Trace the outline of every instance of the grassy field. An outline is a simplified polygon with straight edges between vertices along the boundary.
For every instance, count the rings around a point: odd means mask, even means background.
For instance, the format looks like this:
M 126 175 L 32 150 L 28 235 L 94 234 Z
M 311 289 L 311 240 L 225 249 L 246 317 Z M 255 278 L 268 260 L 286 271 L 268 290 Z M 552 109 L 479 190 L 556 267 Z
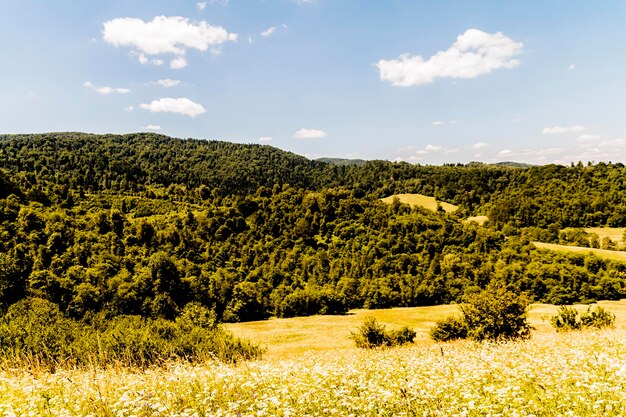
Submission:
M 532 242 L 536 247 L 540 249 L 545 249 L 557 251 L 577 253 L 583 254 L 592 253 L 597 256 L 602 258 L 622 261 L 626 261 L 626 252 L 624 251 L 607 250 L 583 247 L 576 246 L 572 246 L 553 244 L 538 242 Z
M 54 373 L 15 369 L 0 370 L 0 416 L 176 416 L 196 417 L 211 416 L 593 416 L 623 416 L 626 406 L 626 300 L 601 304 L 618 315 L 618 328 L 614 330 L 557 333 L 548 329 L 543 318 L 557 311 L 554 306 L 536 305 L 531 310 L 531 321 L 538 327 L 531 340 L 507 343 L 478 343 L 466 341 L 437 344 L 423 340 L 424 332 L 433 321 L 455 311 L 455 306 L 447 306 L 355 312 L 350 316 L 278 320 L 228 326 L 238 334 L 254 335 L 257 340 L 273 340 L 269 355 L 277 355 L 273 347 L 292 344 L 300 326 L 305 323 L 298 353 L 233 366 L 216 363 L 194 365 L 178 362 L 166 367 L 140 370 L 120 368 L 81 370 L 58 370 Z M 370 313 L 391 325 L 412 324 L 420 330 L 420 340 L 412 346 L 391 349 L 365 350 L 343 345 L 344 335 Z M 315 345 L 320 337 L 326 348 L 308 353 L 301 349 L 306 341 Z
M 623 238 L 623 234 L 626 228 L 597 227 L 595 228 L 585 228 L 584 231 L 588 233 L 594 233 L 598 235 L 600 242 L 603 238 L 608 237 L 620 247 L 624 244 Z
M 423 195 L 419 194 L 397 194 L 382 199 L 383 202 L 390 204 L 393 202 L 394 198 L 398 198 L 402 203 L 407 204 L 413 206 L 419 206 L 423 207 L 432 211 L 436 211 L 439 204 L 445 212 L 451 213 L 457 210 L 458 206 L 444 202 L 439 202 L 433 197 Z
M 428 335 L 429 330 L 438 320 L 458 312 L 458 306 L 454 305 L 372 310 L 354 310 L 344 316 L 317 316 L 282 319 L 272 319 L 263 321 L 229 324 L 225 326 L 237 336 L 248 339 L 267 348 L 266 360 L 280 360 L 297 358 L 307 353 L 354 350 L 354 343 L 350 338 L 351 331 L 356 331 L 366 316 L 373 316 L 379 321 L 387 325 L 389 329 L 399 328 L 405 325 L 412 327 L 417 333 L 416 345 L 428 346 L 433 344 Z M 529 320 L 538 333 L 554 333 L 548 318 L 556 314 L 557 306 L 534 303 L 529 312 Z M 603 301 L 598 304 L 616 314 L 616 327 L 626 329 L 626 300 L 620 301 Z M 583 311 L 587 306 L 578 305 L 577 308 Z
M 483 225 L 488 221 L 488 217 L 486 216 L 472 216 L 470 217 L 469 217 L 462 222 L 467 223 L 468 223 L 473 221 L 478 223 L 478 224 L 482 226 Z

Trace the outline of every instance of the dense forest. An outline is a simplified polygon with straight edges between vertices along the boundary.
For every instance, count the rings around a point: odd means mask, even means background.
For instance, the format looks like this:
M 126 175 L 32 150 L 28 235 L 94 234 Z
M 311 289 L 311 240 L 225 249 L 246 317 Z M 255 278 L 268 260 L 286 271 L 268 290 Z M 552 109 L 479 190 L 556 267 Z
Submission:
M 626 226 L 626 169 L 623 164 L 552 165 L 531 167 L 481 164 L 426 166 L 378 161 L 312 160 L 271 147 L 189 139 L 175 139 L 156 134 L 106 135 L 61 133 L 53 134 L 0 136 L 0 303 L 4 309 L 23 299 L 45 299 L 70 318 L 88 323 L 126 315 L 174 320 L 190 305 L 200 305 L 221 321 L 240 321 L 314 314 L 340 314 L 357 307 L 374 308 L 439 304 L 457 301 L 497 280 L 517 292 L 527 292 L 534 300 L 559 304 L 600 299 L 617 299 L 626 296 L 626 264 L 586 255 L 551 252 L 536 249 L 530 241 L 558 242 L 560 229 L 594 226 Z M 455 213 L 433 212 L 399 203 L 384 204 L 379 199 L 397 193 L 421 193 L 461 206 Z M 463 221 L 468 215 L 487 215 L 490 220 L 485 226 Z

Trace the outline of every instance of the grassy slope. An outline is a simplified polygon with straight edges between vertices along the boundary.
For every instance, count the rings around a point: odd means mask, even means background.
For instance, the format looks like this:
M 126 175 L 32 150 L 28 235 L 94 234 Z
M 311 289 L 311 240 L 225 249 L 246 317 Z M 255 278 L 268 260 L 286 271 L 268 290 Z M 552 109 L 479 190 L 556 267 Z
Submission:
M 488 221 L 488 217 L 483 215 L 479 216 L 473 216 L 469 217 L 462 222 L 467 223 L 468 223 L 473 221 L 477 223 L 482 226 L 483 225 Z
M 623 245 L 623 235 L 625 228 L 598 227 L 593 227 L 591 228 L 584 228 L 585 232 L 590 233 L 594 233 L 598 235 L 600 242 L 604 237 L 608 237 L 614 242 L 621 246 Z
M 538 242 L 532 242 L 536 247 L 540 249 L 545 249 L 557 251 L 578 253 L 583 254 L 592 253 L 597 256 L 602 258 L 622 261 L 626 261 L 626 252 L 621 251 L 607 250 L 583 247 L 576 246 L 572 246 L 553 244 Z
M 454 305 L 372 310 L 355 310 L 344 316 L 319 316 L 303 317 L 231 324 L 226 325 L 234 334 L 265 346 L 268 350 L 265 356 L 269 359 L 287 359 L 299 357 L 307 352 L 340 351 L 354 350 L 354 342 L 349 339 L 350 333 L 358 328 L 366 316 L 370 315 L 375 317 L 390 328 L 398 328 L 404 325 L 412 326 L 417 333 L 416 345 L 429 345 L 433 343 L 428 336 L 428 332 L 435 322 L 458 311 L 458 306 Z M 552 305 L 537 304 L 532 306 L 529 315 L 529 320 L 539 333 L 553 333 L 548 317 L 556 314 L 557 307 Z M 618 302 L 604 301 L 599 304 L 616 315 L 616 328 L 626 328 L 626 299 Z M 582 311 L 588 307 L 576 306 Z
M 382 199 L 383 202 L 390 204 L 393 202 L 394 198 L 398 198 L 402 203 L 407 204 L 413 206 L 420 206 L 433 211 L 437 211 L 437 204 L 439 203 L 443 209 L 445 211 L 449 213 L 456 211 L 459 207 L 445 202 L 439 202 L 433 197 L 423 195 L 419 194 L 397 194 Z

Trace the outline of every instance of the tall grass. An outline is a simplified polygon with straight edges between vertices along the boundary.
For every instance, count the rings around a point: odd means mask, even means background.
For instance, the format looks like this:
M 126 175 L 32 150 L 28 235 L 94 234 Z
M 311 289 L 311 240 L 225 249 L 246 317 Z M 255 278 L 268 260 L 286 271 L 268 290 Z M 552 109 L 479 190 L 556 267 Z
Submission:
M 208 311 L 199 305 L 189 305 L 176 321 L 161 319 L 149 319 L 137 316 L 122 316 L 88 325 L 66 318 L 53 303 L 41 299 L 31 298 L 12 305 L 0 321 L 0 363 L 4 368 L 47 369 L 53 371 L 60 368 L 121 366 L 145 368 L 150 366 L 163 364 L 173 360 L 200 362 L 215 359 L 225 362 L 236 362 L 260 357 L 262 350 L 256 346 L 236 338 L 215 323 Z
M 141 372 L 126 368 L 110 368 L 103 370 L 60 370 L 56 373 L 28 373 L 20 370 L 0 372 L 0 415 L 107 416 L 464 416 L 620 416 L 626 408 L 626 330 L 605 330 L 566 333 L 539 334 L 527 341 L 502 343 L 478 343 L 467 341 L 383 350 L 353 350 L 309 355 L 294 360 L 251 362 L 231 365 L 215 362 L 200 366 L 184 362 L 175 362 L 166 367 L 149 368 Z

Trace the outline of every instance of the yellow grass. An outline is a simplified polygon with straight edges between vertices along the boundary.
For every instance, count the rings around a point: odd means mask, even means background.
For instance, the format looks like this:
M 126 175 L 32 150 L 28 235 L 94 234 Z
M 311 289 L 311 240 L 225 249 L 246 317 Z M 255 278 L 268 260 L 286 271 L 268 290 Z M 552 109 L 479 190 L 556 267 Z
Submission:
M 439 204 L 445 212 L 450 213 L 456 211 L 459 207 L 452 204 L 444 202 L 439 202 L 433 197 L 423 195 L 419 194 L 397 194 L 382 199 L 383 202 L 390 204 L 393 202 L 394 198 L 398 198 L 401 203 L 407 204 L 413 206 L 420 206 L 432 211 L 436 211 Z
M 426 346 L 434 343 L 429 339 L 428 332 L 435 322 L 459 311 L 457 305 L 385 309 L 377 310 L 354 310 L 344 316 L 314 316 L 230 324 L 225 326 L 237 336 L 248 339 L 267 348 L 266 359 L 292 359 L 310 353 L 330 351 L 347 353 L 354 349 L 354 343 L 350 338 L 350 331 L 356 331 L 366 316 L 374 316 L 378 321 L 387 325 L 389 329 L 398 328 L 405 325 L 413 328 L 417 333 L 416 344 Z M 536 304 L 531 306 L 529 313 L 529 320 L 539 333 L 550 333 L 554 332 L 549 322 L 549 317 L 556 315 L 557 307 L 552 305 Z M 598 304 L 616 315 L 616 327 L 626 329 L 626 300 L 620 301 L 603 301 Z M 582 311 L 588 306 L 575 306 Z
M 584 254 L 591 253 L 599 257 L 613 260 L 626 261 L 626 252 L 621 251 L 607 250 L 591 248 L 553 244 L 538 242 L 532 242 L 537 248 L 565 252 L 577 253 Z
M 276 347 L 297 342 L 301 348 L 306 342 L 319 347 L 317 352 L 295 351 L 288 357 L 230 365 L 213 362 L 195 365 L 177 361 L 166 367 L 139 369 L 118 368 L 96 369 L 60 369 L 55 372 L 10 369 L 0 370 L 0 416 L 172 416 L 189 417 L 212 416 L 466 416 L 595 416 L 624 417 L 626 403 L 626 301 L 599 303 L 617 315 L 617 329 L 612 330 L 557 333 L 547 327 L 545 319 L 557 311 L 554 305 L 534 305 L 529 318 L 537 328 L 531 340 L 508 343 L 478 343 L 463 341 L 436 344 L 422 339 L 423 333 L 434 321 L 454 312 L 457 306 L 443 306 L 366 311 L 356 310 L 353 315 L 340 317 L 321 316 L 229 325 L 234 332 L 273 340 L 270 352 Z M 391 326 L 414 325 L 420 333 L 419 343 L 401 348 L 368 350 L 336 345 L 344 342 L 344 335 L 370 313 Z
M 618 244 L 618 246 L 622 246 L 624 244 L 623 237 L 624 230 L 626 230 L 626 228 L 597 227 L 593 228 L 585 228 L 584 231 L 588 233 L 594 233 L 598 235 L 600 243 L 604 237 L 608 237 L 614 242 Z
M 481 226 L 485 224 L 488 220 L 488 217 L 486 216 L 471 216 L 464 220 L 463 223 L 468 223 L 473 221 L 478 223 Z

